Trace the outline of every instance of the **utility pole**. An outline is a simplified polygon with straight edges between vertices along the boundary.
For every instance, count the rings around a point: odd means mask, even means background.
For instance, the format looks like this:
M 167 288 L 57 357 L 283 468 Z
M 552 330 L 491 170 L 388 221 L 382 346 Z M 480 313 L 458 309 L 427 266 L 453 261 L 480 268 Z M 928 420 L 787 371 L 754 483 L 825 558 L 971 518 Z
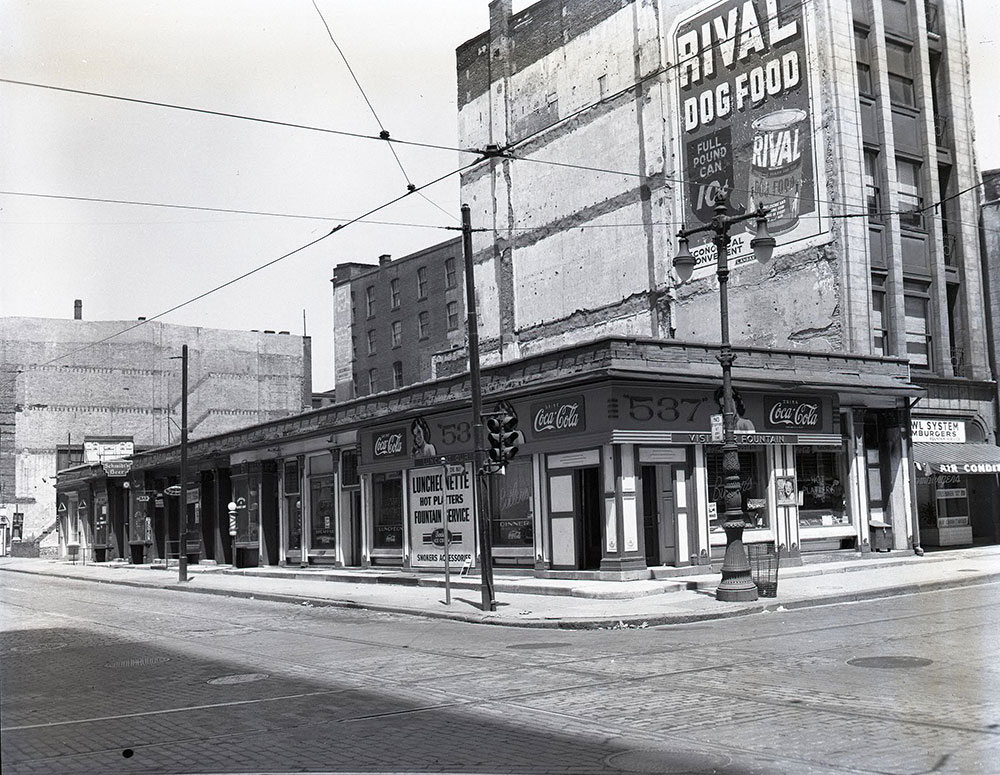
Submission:
M 188 347 L 185 343 L 182 347 L 182 404 L 180 458 L 180 505 L 178 525 L 179 540 L 178 544 L 179 560 L 179 582 L 187 582 L 187 558 L 186 547 L 188 536 L 187 472 L 187 434 L 188 376 Z
M 484 444 L 482 420 L 482 404 L 478 323 L 474 279 L 474 271 L 472 251 L 472 233 L 470 207 L 464 203 L 461 207 L 462 219 L 463 250 L 467 308 L 467 320 L 470 376 L 472 399 L 474 458 L 474 468 L 477 479 L 477 490 L 480 494 L 483 488 L 491 486 L 489 477 L 485 474 L 483 454 Z M 491 551 L 490 510 L 484 506 L 484 498 L 476 497 L 477 519 L 480 537 L 482 611 L 496 611 L 496 604 L 493 587 L 493 572 Z M 492 502 L 487 498 L 486 503 Z

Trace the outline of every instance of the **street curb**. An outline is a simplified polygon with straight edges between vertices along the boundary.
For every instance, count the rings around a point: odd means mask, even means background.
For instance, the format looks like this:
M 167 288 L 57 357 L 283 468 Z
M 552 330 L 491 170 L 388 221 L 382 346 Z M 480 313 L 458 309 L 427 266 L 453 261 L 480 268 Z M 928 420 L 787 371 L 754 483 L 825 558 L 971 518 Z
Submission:
M 21 568 L 0 567 L 0 571 L 146 589 L 158 589 L 298 605 L 307 603 L 314 607 L 328 607 L 379 612 L 488 625 L 527 628 L 576 630 L 639 628 L 720 620 L 750 615 L 873 600 L 992 583 L 1000 580 L 1000 571 L 949 580 L 913 583 L 854 592 L 847 592 L 788 601 L 758 602 L 743 608 L 688 614 L 630 615 L 617 617 L 581 618 L 552 618 L 536 620 L 503 620 L 487 614 L 462 614 L 443 611 L 434 611 L 301 595 L 240 590 L 227 590 L 192 587 L 178 581 L 161 584 L 145 583 L 123 579 L 102 579 L 70 574 L 56 574 Z

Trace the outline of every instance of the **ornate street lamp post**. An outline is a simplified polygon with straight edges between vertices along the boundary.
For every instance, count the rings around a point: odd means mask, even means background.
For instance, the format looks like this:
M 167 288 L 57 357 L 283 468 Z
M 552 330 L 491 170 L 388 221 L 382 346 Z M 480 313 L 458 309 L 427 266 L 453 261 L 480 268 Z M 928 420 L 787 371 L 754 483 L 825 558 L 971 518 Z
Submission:
M 720 194 L 716 199 L 713 219 L 708 225 L 690 230 L 681 229 L 678 233 L 678 251 L 673 261 L 673 265 L 681 282 L 686 282 L 690 278 L 696 263 L 688 248 L 688 236 L 711 231 L 717 255 L 717 274 L 720 292 L 721 350 L 718 357 L 723 370 L 723 408 L 724 424 L 723 467 L 725 502 L 722 526 L 726 534 L 726 549 L 721 571 L 722 579 L 717 589 L 717 599 L 726 602 L 755 601 L 759 595 L 750 574 L 750 568 L 742 538 L 746 524 L 742 504 L 740 467 L 735 432 L 735 413 L 732 382 L 732 366 L 735 356 L 730 345 L 728 311 L 728 284 L 729 270 L 727 253 L 730 242 L 729 230 L 732 225 L 757 218 L 757 232 L 750 244 L 758 261 L 763 264 L 770 260 L 775 244 L 775 239 L 768 234 L 766 216 L 768 212 L 761 204 L 754 212 L 728 217 L 725 196 Z

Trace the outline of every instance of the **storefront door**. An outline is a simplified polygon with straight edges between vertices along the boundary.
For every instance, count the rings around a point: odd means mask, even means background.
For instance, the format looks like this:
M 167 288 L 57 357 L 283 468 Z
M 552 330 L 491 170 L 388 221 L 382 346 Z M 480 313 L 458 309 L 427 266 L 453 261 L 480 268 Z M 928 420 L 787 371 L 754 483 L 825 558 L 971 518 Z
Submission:
M 648 566 L 675 565 L 677 560 L 676 515 L 673 486 L 674 473 L 672 465 L 645 465 L 641 468 L 643 516 L 646 562 Z
M 549 472 L 550 517 L 552 548 L 552 564 L 554 568 L 592 570 L 599 569 L 602 557 L 602 534 L 600 472 L 599 466 L 590 468 L 566 469 Z

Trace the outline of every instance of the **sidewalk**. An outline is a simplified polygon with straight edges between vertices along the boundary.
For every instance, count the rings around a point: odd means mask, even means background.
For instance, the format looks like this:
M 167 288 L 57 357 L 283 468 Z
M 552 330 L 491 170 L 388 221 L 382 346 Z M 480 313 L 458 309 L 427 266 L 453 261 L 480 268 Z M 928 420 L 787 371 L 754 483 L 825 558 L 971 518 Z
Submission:
M 397 569 L 361 570 L 276 567 L 237 569 L 226 566 L 189 565 L 189 581 L 179 582 L 177 563 L 169 567 L 121 563 L 73 564 L 65 560 L 0 558 L 1 583 L 13 583 L 12 574 L 33 574 L 131 586 L 293 603 L 301 605 L 347 607 L 510 626 L 568 628 L 635 627 L 694 622 L 778 610 L 878 598 L 1000 581 L 1000 546 L 929 552 L 923 557 L 900 551 L 876 557 L 810 564 L 779 569 L 777 598 L 763 598 L 751 603 L 720 603 L 713 597 L 719 574 L 678 577 L 667 580 L 620 582 L 539 579 L 527 576 L 495 576 L 496 612 L 482 612 L 479 577 L 453 578 L 451 586 L 452 605 L 445 605 L 444 575 L 410 573 Z

